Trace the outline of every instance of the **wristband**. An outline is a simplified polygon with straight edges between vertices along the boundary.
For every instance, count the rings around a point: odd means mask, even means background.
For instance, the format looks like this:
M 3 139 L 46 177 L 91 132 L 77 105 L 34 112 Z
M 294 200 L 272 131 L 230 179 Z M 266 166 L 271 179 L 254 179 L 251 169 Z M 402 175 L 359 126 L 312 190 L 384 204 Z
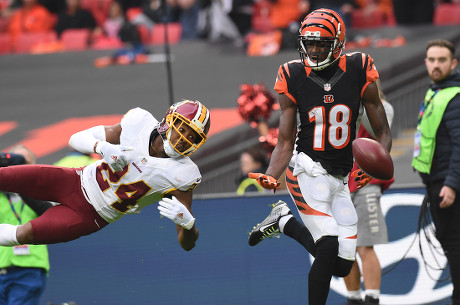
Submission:
M 95 152 L 100 155 L 103 156 L 101 149 L 103 143 L 105 143 L 105 141 L 99 140 L 95 143 L 94 150 Z
M 193 219 L 188 223 L 181 226 L 187 230 L 191 230 L 194 225 L 195 221 L 195 218 L 191 218 Z
M 96 141 L 93 147 L 94 154 L 95 153 L 97 153 L 97 149 L 96 151 L 98 145 L 100 141 L 99 139 L 98 141 Z

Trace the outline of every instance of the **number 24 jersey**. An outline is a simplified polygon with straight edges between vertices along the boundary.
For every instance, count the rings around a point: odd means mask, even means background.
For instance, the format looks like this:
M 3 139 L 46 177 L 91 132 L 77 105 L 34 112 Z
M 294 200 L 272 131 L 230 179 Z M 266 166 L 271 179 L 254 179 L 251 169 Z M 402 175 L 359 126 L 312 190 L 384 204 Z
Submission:
M 201 182 L 201 175 L 197 166 L 189 157 L 171 158 L 158 158 L 150 156 L 149 152 L 150 138 L 151 132 L 158 126 L 158 121 L 148 112 L 140 108 L 134 108 L 126 113 L 121 122 L 122 130 L 120 138 L 120 145 L 134 147 L 132 151 L 128 152 L 128 164 L 122 171 L 114 172 L 103 159 L 85 167 L 81 176 L 83 190 L 88 200 L 100 215 L 109 223 L 117 220 L 126 214 L 139 213 L 142 208 L 158 201 L 166 194 L 174 190 L 191 191 Z

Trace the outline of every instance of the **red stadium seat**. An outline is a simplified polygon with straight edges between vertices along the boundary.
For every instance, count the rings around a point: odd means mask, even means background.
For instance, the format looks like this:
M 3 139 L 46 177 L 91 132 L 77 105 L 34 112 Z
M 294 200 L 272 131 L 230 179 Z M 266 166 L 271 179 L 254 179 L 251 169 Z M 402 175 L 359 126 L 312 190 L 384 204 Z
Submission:
M 24 53 L 31 52 L 32 48 L 40 44 L 52 43 L 57 41 L 57 34 L 53 30 L 49 32 L 41 33 L 23 33 L 17 36 L 13 44 L 13 48 L 14 52 L 19 53 Z
M 0 17 L 0 33 L 2 33 L 7 32 L 8 26 L 10 22 L 11 17 Z
M 365 10 L 361 9 L 357 9 L 352 12 L 352 14 L 351 27 L 355 29 L 378 28 L 384 26 L 384 14 L 380 11 L 379 10 L 375 10 L 370 13 L 366 13 Z
M 147 26 L 143 25 L 138 25 L 137 28 L 138 31 L 142 42 L 145 46 L 146 45 L 150 44 L 151 37 L 150 30 Z
M 438 5 L 435 9 L 434 17 L 433 22 L 434 25 L 449 25 L 460 24 L 460 4 L 443 3 L 443 4 Z
M 180 41 L 182 33 L 182 28 L 180 24 L 181 23 L 169 23 L 168 22 L 167 27 L 168 40 L 170 44 L 176 44 Z M 151 33 L 151 44 L 156 45 L 164 44 L 165 42 L 165 24 L 159 23 L 154 26 Z
M 12 43 L 11 36 L 8 34 L 4 33 L 0 33 L 0 54 L 8 54 L 12 52 Z
M 89 29 L 68 29 L 63 31 L 61 35 L 61 42 L 63 43 L 65 50 L 70 51 L 79 51 L 84 50 L 88 48 L 88 43 L 90 38 L 91 32 Z

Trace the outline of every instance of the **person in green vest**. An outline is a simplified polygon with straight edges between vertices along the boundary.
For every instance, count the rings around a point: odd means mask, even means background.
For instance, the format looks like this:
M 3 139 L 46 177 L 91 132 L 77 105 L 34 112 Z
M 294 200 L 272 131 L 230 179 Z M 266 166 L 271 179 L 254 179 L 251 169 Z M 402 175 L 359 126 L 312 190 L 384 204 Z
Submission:
M 92 163 L 100 159 L 100 158 L 96 157 L 95 154 L 85 154 L 71 148 L 65 156 L 54 163 L 52 165 L 59 166 L 72 168 L 76 168 L 83 167 Z
M 45 245 L 19 245 L 14 247 L 0 247 L 0 304 L 9 305 L 38 305 L 41 296 L 45 288 L 49 269 L 50 269 L 47 246 Z M 38 201 L 22 195 L 14 193 L 0 192 L 0 223 L 6 223 L 16 225 L 23 224 L 35 218 L 53 205 L 49 202 Z M 2 159 L 1 166 L 17 165 L 25 163 L 30 164 L 35 163 L 35 154 L 25 146 L 19 145 L 12 148 L 9 154 L 2 154 L 1 159 Z
M 237 180 L 238 187 L 236 191 L 238 195 L 242 195 L 248 192 L 264 192 L 265 190 L 255 180 L 248 177 L 248 172 L 259 171 L 265 171 L 268 164 L 266 155 L 265 151 L 257 146 L 254 146 L 244 151 L 240 156 L 240 167 L 241 171 L 240 175 Z
M 452 304 L 460 305 L 460 196 L 455 196 L 460 189 L 460 74 L 456 69 L 458 62 L 455 56 L 455 47 L 451 42 L 443 40 L 432 40 L 427 44 L 425 63 L 428 74 L 432 81 L 420 109 L 417 127 L 414 138 L 414 151 L 412 166 L 419 174 L 426 187 L 426 195 L 422 205 L 422 216 L 429 211 L 435 227 L 435 234 L 443 249 L 450 267 L 451 280 L 453 285 Z M 423 228 L 426 224 L 418 224 Z

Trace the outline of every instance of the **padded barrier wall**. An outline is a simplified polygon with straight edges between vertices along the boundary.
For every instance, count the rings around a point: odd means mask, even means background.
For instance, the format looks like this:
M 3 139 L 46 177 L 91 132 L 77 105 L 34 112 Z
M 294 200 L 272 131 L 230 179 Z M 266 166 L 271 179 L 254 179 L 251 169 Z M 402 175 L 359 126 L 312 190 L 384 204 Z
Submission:
M 72 242 L 49 246 L 51 267 L 47 288 L 41 300 L 42 305 L 52 303 L 56 305 L 72 300 L 79 305 L 153 305 L 225 305 L 268 305 L 307 304 L 307 276 L 311 260 L 305 249 L 287 236 L 265 240 L 255 248 L 247 245 L 248 231 L 267 216 L 271 208 L 269 204 L 281 199 L 287 201 L 295 216 L 299 214 L 286 193 L 272 196 L 236 197 L 213 199 L 195 199 L 193 206 L 200 234 L 196 248 L 189 252 L 183 251 L 178 244 L 175 226 L 167 218 L 161 218 L 155 204 L 146 208 L 138 215 L 129 215 L 99 232 Z M 453 288 L 449 282 L 437 282 L 433 279 L 446 277 L 446 273 L 427 271 L 421 258 L 417 240 L 411 245 L 415 237 L 419 212 L 424 190 L 420 189 L 388 190 L 381 200 L 389 230 L 390 244 L 376 247 L 383 269 L 381 304 L 446 304 Z M 333 278 L 327 304 L 344 304 L 345 287 L 341 278 Z M 393 264 L 401 259 L 407 251 L 407 257 L 393 269 Z

